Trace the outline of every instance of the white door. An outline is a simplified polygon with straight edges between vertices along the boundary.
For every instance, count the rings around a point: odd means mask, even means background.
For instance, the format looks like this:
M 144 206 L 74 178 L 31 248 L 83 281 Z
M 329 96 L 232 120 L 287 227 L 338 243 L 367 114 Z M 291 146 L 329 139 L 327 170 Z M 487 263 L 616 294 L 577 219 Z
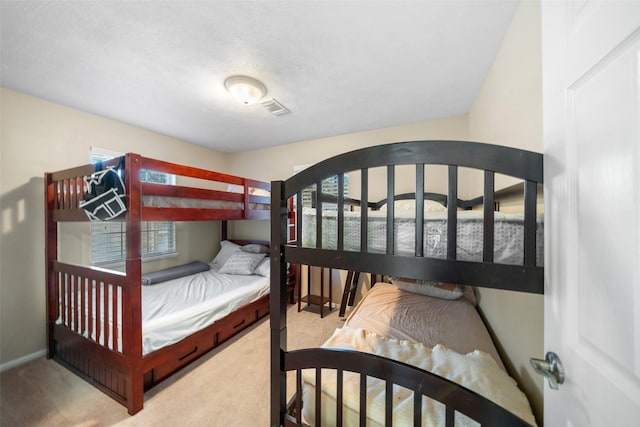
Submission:
M 622 1 L 542 1 L 545 196 L 545 350 L 557 353 L 564 365 L 565 381 L 556 392 L 544 385 L 545 426 L 608 427 L 640 426 L 640 0 Z

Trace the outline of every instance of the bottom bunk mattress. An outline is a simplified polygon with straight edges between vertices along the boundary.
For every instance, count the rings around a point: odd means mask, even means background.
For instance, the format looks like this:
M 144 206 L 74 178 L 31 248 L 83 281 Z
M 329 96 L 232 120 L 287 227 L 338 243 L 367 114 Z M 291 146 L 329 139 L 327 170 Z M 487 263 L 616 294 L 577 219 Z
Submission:
M 258 275 L 235 275 L 219 273 L 219 267 L 212 266 L 210 270 L 192 275 L 142 287 L 142 320 L 143 354 L 147 354 L 176 342 L 210 325 L 246 304 L 252 302 L 269 293 L 269 278 Z
M 447 300 L 406 292 L 391 284 L 378 283 L 363 299 L 349 316 L 343 328 L 339 329 L 321 346 L 327 348 L 341 348 L 379 355 L 415 366 L 451 380 L 488 398 L 534 426 L 535 422 L 527 397 L 518 388 L 516 383 L 506 372 L 488 332 L 474 306 L 475 298 L 469 288 L 461 299 Z M 360 391 L 360 375 L 344 372 L 343 422 L 345 426 L 359 425 Z M 385 426 L 385 383 L 375 378 L 367 378 L 367 426 Z M 322 369 L 322 426 L 336 425 L 336 370 Z M 393 425 L 413 425 L 413 393 L 408 390 L 394 385 L 393 394 Z M 312 425 L 315 418 L 315 372 L 306 369 L 303 373 L 303 402 L 302 413 L 306 423 Z M 423 396 L 423 426 L 444 425 L 445 406 Z M 456 419 L 456 426 L 478 425 L 459 413 Z
M 269 293 L 270 280 L 268 276 L 224 274 L 219 272 L 220 267 L 212 264 L 209 270 L 149 285 L 142 286 L 142 345 L 143 355 L 149 354 L 159 349 L 173 344 L 221 319 L 245 305 L 255 301 Z M 79 330 L 76 326 L 75 305 L 84 306 L 85 318 L 91 319 L 78 325 L 84 336 L 118 352 L 122 352 L 122 292 L 112 287 L 97 286 L 95 284 L 68 292 L 69 286 L 62 284 L 60 289 L 61 315 L 57 323 L 66 323 L 71 330 Z M 108 311 L 109 313 L 107 325 L 103 316 L 94 313 Z M 63 320 L 63 306 L 67 306 L 69 315 Z M 118 313 L 115 327 L 112 313 Z M 117 311 L 111 308 L 117 302 Z M 109 307 L 102 311 L 96 307 Z M 106 335 L 104 331 L 115 331 Z M 114 343 L 114 332 L 118 332 Z

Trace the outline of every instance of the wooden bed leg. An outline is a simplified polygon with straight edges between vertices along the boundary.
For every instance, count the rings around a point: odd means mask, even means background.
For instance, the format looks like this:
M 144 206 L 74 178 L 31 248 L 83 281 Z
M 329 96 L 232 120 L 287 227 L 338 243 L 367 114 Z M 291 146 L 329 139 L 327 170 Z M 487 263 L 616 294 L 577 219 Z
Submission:
M 143 409 L 144 397 L 144 379 L 142 373 L 134 370 L 131 374 L 127 392 L 128 392 L 127 408 L 130 415 L 133 415 Z

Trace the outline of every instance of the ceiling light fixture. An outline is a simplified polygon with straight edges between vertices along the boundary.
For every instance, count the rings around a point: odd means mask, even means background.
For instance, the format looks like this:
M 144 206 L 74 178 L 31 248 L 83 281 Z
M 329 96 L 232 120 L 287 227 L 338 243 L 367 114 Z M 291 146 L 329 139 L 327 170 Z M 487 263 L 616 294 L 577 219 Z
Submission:
M 253 78 L 246 76 L 236 75 L 238 76 L 232 76 L 227 78 L 224 83 L 227 90 L 239 101 L 246 105 L 253 104 L 259 101 L 266 93 L 266 87 L 259 81 Z

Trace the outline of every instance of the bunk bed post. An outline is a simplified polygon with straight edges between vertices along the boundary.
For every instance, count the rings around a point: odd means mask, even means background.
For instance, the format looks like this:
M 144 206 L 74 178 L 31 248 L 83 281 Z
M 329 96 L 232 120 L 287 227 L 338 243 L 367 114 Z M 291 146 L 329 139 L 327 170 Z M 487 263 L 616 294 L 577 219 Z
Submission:
M 140 226 L 142 211 L 141 203 L 140 172 L 142 160 L 140 154 L 126 154 L 125 163 L 125 174 L 126 196 L 128 200 L 126 218 L 126 271 L 127 281 L 125 289 L 126 295 L 123 299 L 123 352 L 128 361 L 127 406 L 129 414 L 134 414 L 142 409 L 144 388 L 142 366 L 142 330 L 141 307 L 141 231 Z
M 58 297 L 57 275 L 51 264 L 57 259 L 57 225 L 53 218 L 53 210 L 55 209 L 56 193 L 51 173 L 45 173 L 45 184 L 46 188 L 45 195 L 45 278 L 47 282 L 46 290 L 47 294 L 46 318 L 47 320 L 47 358 L 51 358 L 55 355 L 54 342 L 54 333 L 53 329 L 57 318 L 59 309 L 57 303 Z
M 221 223 L 221 240 L 223 241 L 228 239 L 228 224 L 227 220 L 222 220 Z
M 270 260 L 271 264 L 270 307 L 270 321 L 271 347 L 270 351 L 271 371 L 271 427 L 277 427 L 282 425 L 284 421 L 283 416 L 286 410 L 286 372 L 284 368 L 284 354 L 287 348 L 286 319 L 286 264 L 283 257 L 284 245 L 287 241 L 287 209 L 283 181 L 271 181 L 271 235 Z

